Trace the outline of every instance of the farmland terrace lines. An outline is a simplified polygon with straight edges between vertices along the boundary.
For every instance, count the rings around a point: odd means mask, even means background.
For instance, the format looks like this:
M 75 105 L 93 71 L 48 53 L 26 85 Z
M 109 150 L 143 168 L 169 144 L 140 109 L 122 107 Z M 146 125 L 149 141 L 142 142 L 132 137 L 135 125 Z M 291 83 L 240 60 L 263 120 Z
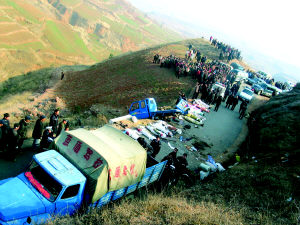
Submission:
M 8 21 L 0 21 L 0 25 L 5 25 L 18 24 L 18 23 L 11 21 L 12 22 Z
M 8 36 L 21 32 L 28 32 L 28 31 L 24 29 L 19 29 L 21 30 L 17 30 L 9 32 L 2 34 L 0 34 L 0 36 Z

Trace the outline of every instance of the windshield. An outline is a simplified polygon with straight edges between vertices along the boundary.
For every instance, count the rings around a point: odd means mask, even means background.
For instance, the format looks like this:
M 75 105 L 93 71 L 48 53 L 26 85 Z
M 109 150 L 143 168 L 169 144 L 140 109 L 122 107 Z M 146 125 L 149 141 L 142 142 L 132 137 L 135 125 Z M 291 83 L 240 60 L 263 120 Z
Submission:
M 25 174 L 25 175 L 32 185 L 48 200 L 52 202 L 56 199 L 62 189 L 62 185 L 59 183 L 48 174 L 37 162 L 33 160 L 29 168 Z
M 253 92 L 248 89 L 244 89 L 243 92 L 249 95 L 253 95 Z

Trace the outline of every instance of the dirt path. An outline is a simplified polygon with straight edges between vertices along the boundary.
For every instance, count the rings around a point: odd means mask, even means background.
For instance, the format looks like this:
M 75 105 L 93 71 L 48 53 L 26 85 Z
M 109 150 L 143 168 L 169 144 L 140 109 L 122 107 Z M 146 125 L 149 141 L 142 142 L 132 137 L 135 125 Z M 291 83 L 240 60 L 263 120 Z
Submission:
M 177 156 L 187 153 L 188 155 L 189 168 L 194 169 L 198 168 L 203 159 L 207 159 L 208 154 L 212 156 L 217 162 L 225 162 L 231 157 L 233 157 L 235 153 L 246 137 L 248 133 L 247 122 L 247 118 L 239 119 L 239 112 L 240 103 L 235 107 L 234 111 L 225 108 L 225 104 L 223 101 L 217 113 L 212 106 L 210 113 L 206 113 L 206 120 L 203 127 L 196 128 L 193 126 L 188 130 L 184 130 L 183 135 L 178 135 L 173 139 L 176 141 L 170 141 L 171 146 L 179 149 Z M 211 146 L 203 149 L 198 149 L 197 152 L 186 149 L 194 144 L 194 139 L 186 142 L 180 142 L 179 137 L 189 138 L 194 135 Z M 264 97 L 255 95 L 251 103 L 248 107 L 248 111 L 252 111 L 264 103 L 268 99 Z M 161 160 L 166 155 L 172 151 L 168 144 L 166 141 L 162 141 L 162 147 L 160 153 L 156 156 L 157 160 Z M 185 121 L 183 125 L 192 124 Z
M 168 144 L 179 149 L 178 156 L 188 152 L 189 169 L 194 169 L 198 167 L 202 160 L 207 158 L 207 154 L 212 155 L 217 161 L 222 162 L 232 156 L 239 146 L 244 140 L 248 132 L 246 124 L 247 119 L 240 120 L 238 111 L 240 106 L 238 104 L 233 112 L 225 107 L 225 103 L 223 102 L 220 107 L 218 112 L 213 112 L 214 106 L 211 111 L 212 112 L 206 114 L 206 119 L 204 127 L 195 128 L 191 123 L 184 121 L 182 125 L 174 124 L 177 127 L 187 125 L 191 125 L 191 129 L 184 130 L 182 135 L 177 135 L 169 141 L 162 141 L 162 146 L 161 150 L 157 156 L 156 159 L 160 161 L 163 157 L 172 151 Z M 36 154 L 29 149 L 18 156 L 16 162 L 12 162 L 5 160 L 1 155 L 0 162 L 0 180 L 13 176 L 15 176 L 25 169 L 28 164 L 31 160 L 33 154 Z M 199 139 L 212 146 L 195 152 L 188 150 L 185 146 L 192 146 L 194 139 L 186 142 L 180 142 L 179 137 L 189 138 L 193 136 L 194 135 Z M 266 98 L 256 95 L 249 106 L 250 110 L 258 107 L 265 102 Z M 28 140 L 25 144 L 27 146 L 31 146 L 32 140 Z M 38 98 L 40 100 L 46 96 L 44 94 Z
M 240 106 L 238 104 L 233 112 L 225 107 L 225 103 L 222 103 L 218 111 L 219 112 L 214 112 L 214 106 L 210 112 L 206 114 L 206 120 L 203 127 L 195 128 L 191 123 L 184 121 L 184 125 L 191 125 L 191 129 L 184 130 L 182 135 L 178 135 L 173 139 L 176 141 L 170 141 L 171 147 L 177 147 L 179 150 L 177 154 L 178 156 L 184 153 L 188 154 L 189 169 L 193 169 L 197 168 L 202 161 L 207 158 L 208 153 L 215 158 L 227 151 L 227 150 L 235 141 L 238 137 L 243 127 L 246 123 L 246 119 L 240 120 L 238 111 Z M 194 144 L 194 139 L 186 142 L 181 142 L 178 137 L 182 136 L 185 138 L 189 138 L 193 136 L 194 135 L 199 139 L 205 142 L 211 146 L 203 149 L 199 149 L 197 152 L 186 149 Z M 160 160 L 166 155 L 172 151 L 167 142 L 162 141 L 162 147 L 160 152 L 157 156 L 157 159 Z

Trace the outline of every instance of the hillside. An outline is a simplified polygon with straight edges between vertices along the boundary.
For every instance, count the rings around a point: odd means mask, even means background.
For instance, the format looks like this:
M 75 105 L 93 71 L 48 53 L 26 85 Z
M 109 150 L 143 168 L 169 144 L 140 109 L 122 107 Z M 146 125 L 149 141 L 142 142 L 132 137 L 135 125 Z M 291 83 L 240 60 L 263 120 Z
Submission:
M 160 68 L 158 64 L 152 64 L 153 56 L 157 53 L 166 56 L 173 54 L 177 56 L 183 57 L 190 43 L 196 48 L 200 48 L 202 53 L 210 59 L 217 59 L 218 55 L 218 51 L 209 44 L 209 42 L 203 39 L 195 39 L 166 45 L 140 51 L 120 57 L 115 57 L 102 63 L 95 65 L 84 71 L 68 73 L 66 77 L 57 87 L 56 91 L 58 96 L 63 99 L 70 108 L 79 107 L 86 110 L 95 104 L 101 104 L 117 108 L 125 109 L 130 106 L 131 102 L 148 97 L 155 97 L 159 105 L 170 104 L 177 98 L 179 91 L 183 91 L 188 94 L 196 83 L 188 77 L 177 80 L 173 69 Z
M 158 25 L 124 0 L 73 0 L 34 0 L 30 1 L 20 0 L 0 0 L 0 47 L 1 51 L 0 74 L 0 81 L 6 80 L 8 77 L 51 66 L 82 64 L 91 64 L 108 58 L 110 54 L 117 55 L 125 52 L 137 50 L 157 44 L 164 43 L 181 39 L 180 35 L 176 33 Z
M 12 77 L 0 84 L 0 115 L 6 112 L 13 113 L 12 122 L 18 122 L 24 114 L 31 114 L 35 116 L 39 114 L 49 115 L 53 109 L 59 107 L 62 111 L 62 115 L 73 123 L 72 126 L 76 126 L 76 119 L 81 117 L 81 121 L 87 126 L 96 127 L 106 122 L 108 119 L 126 114 L 131 102 L 137 100 L 148 97 L 156 97 L 159 106 L 168 105 L 172 105 L 178 97 L 178 92 L 183 91 L 188 95 L 196 82 L 188 77 L 184 77 L 179 80 L 175 77 L 174 69 L 161 68 L 158 64 L 152 64 L 153 56 L 157 53 L 166 56 L 173 54 L 177 56 L 183 57 L 190 43 L 196 48 L 201 49 L 202 54 L 207 55 L 209 59 L 215 59 L 219 56 L 217 49 L 211 46 L 207 40 L 201 39 L 194 39 L 173 43 L 114 57 L 101 63 L 90 66 L 67 66 L 56 68 L 48 68 L 30 72 L 23 75 Z M 63 70 L 65 73 L 65 77 L 61 82 L 59 73 Z
M 206 181 L 200 182 L 188 189 L 180 185 L 166 190 L 159 194 L 151 189 L 146 190 L 105 207 L 100 210 L 92 210 L 87 214 L 78 214 L 73 217 L 56 218 L 53 222 L 49 220 L 48 224 L 70 224 L 74 223 L 81 224 L 171 224 L 287 224 L 299 224 L 300 220 L 299 204 L 300 194 L 299 139 L 299 129 L 300 83 L 292 91 L 275 97 L 253 112 L 254 120 L 249 123 L 249 135 L 239 151 L 241 162 L 222 173 L 217 174 Z M 235 163 L 234 159 L 225 166 Z

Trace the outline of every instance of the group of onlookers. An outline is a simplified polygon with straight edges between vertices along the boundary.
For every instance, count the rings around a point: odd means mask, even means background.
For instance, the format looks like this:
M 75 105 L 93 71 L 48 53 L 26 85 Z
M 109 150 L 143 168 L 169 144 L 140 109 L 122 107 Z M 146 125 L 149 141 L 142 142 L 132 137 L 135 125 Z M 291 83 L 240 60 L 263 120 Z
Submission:
M 18 153 L 22 151 L 22 147 L 24 142 L 28 136 L 28 132 L 32 118 L 28 115 L 21 119 L 19 123 L 15 123 L 12 128 L 10 125 L 10 113 L 5 113 L 3 118 L 0 122 L 0 149 L 6 158 L 14 161 Z M 38 118 L 34 126 L 32 134 L 33 142 L 32 146 L 34 150 L 38 151 L 49 147 L 54 138 L 60 135 L 61 131 L 69 129 L 69 125 L 68 121 L 64 119 L 59 123 L 59 109 L 55 109 L 53 113 L 50 118 L 50 121 L 48 125 L 46 123 L 46 116 L 42 115 Z
M 237 59 L 240 60 L 241 58 L 241 52 L 237 49 L 234 48 L 229 45 L 219 41 L 211 36 L 210 39 L 211 45 L 215 46 L 215 47 L 221 51 L 220 54 L 219 59 L 221 60 L 225 60 L 229 61 L 233 59 Z

